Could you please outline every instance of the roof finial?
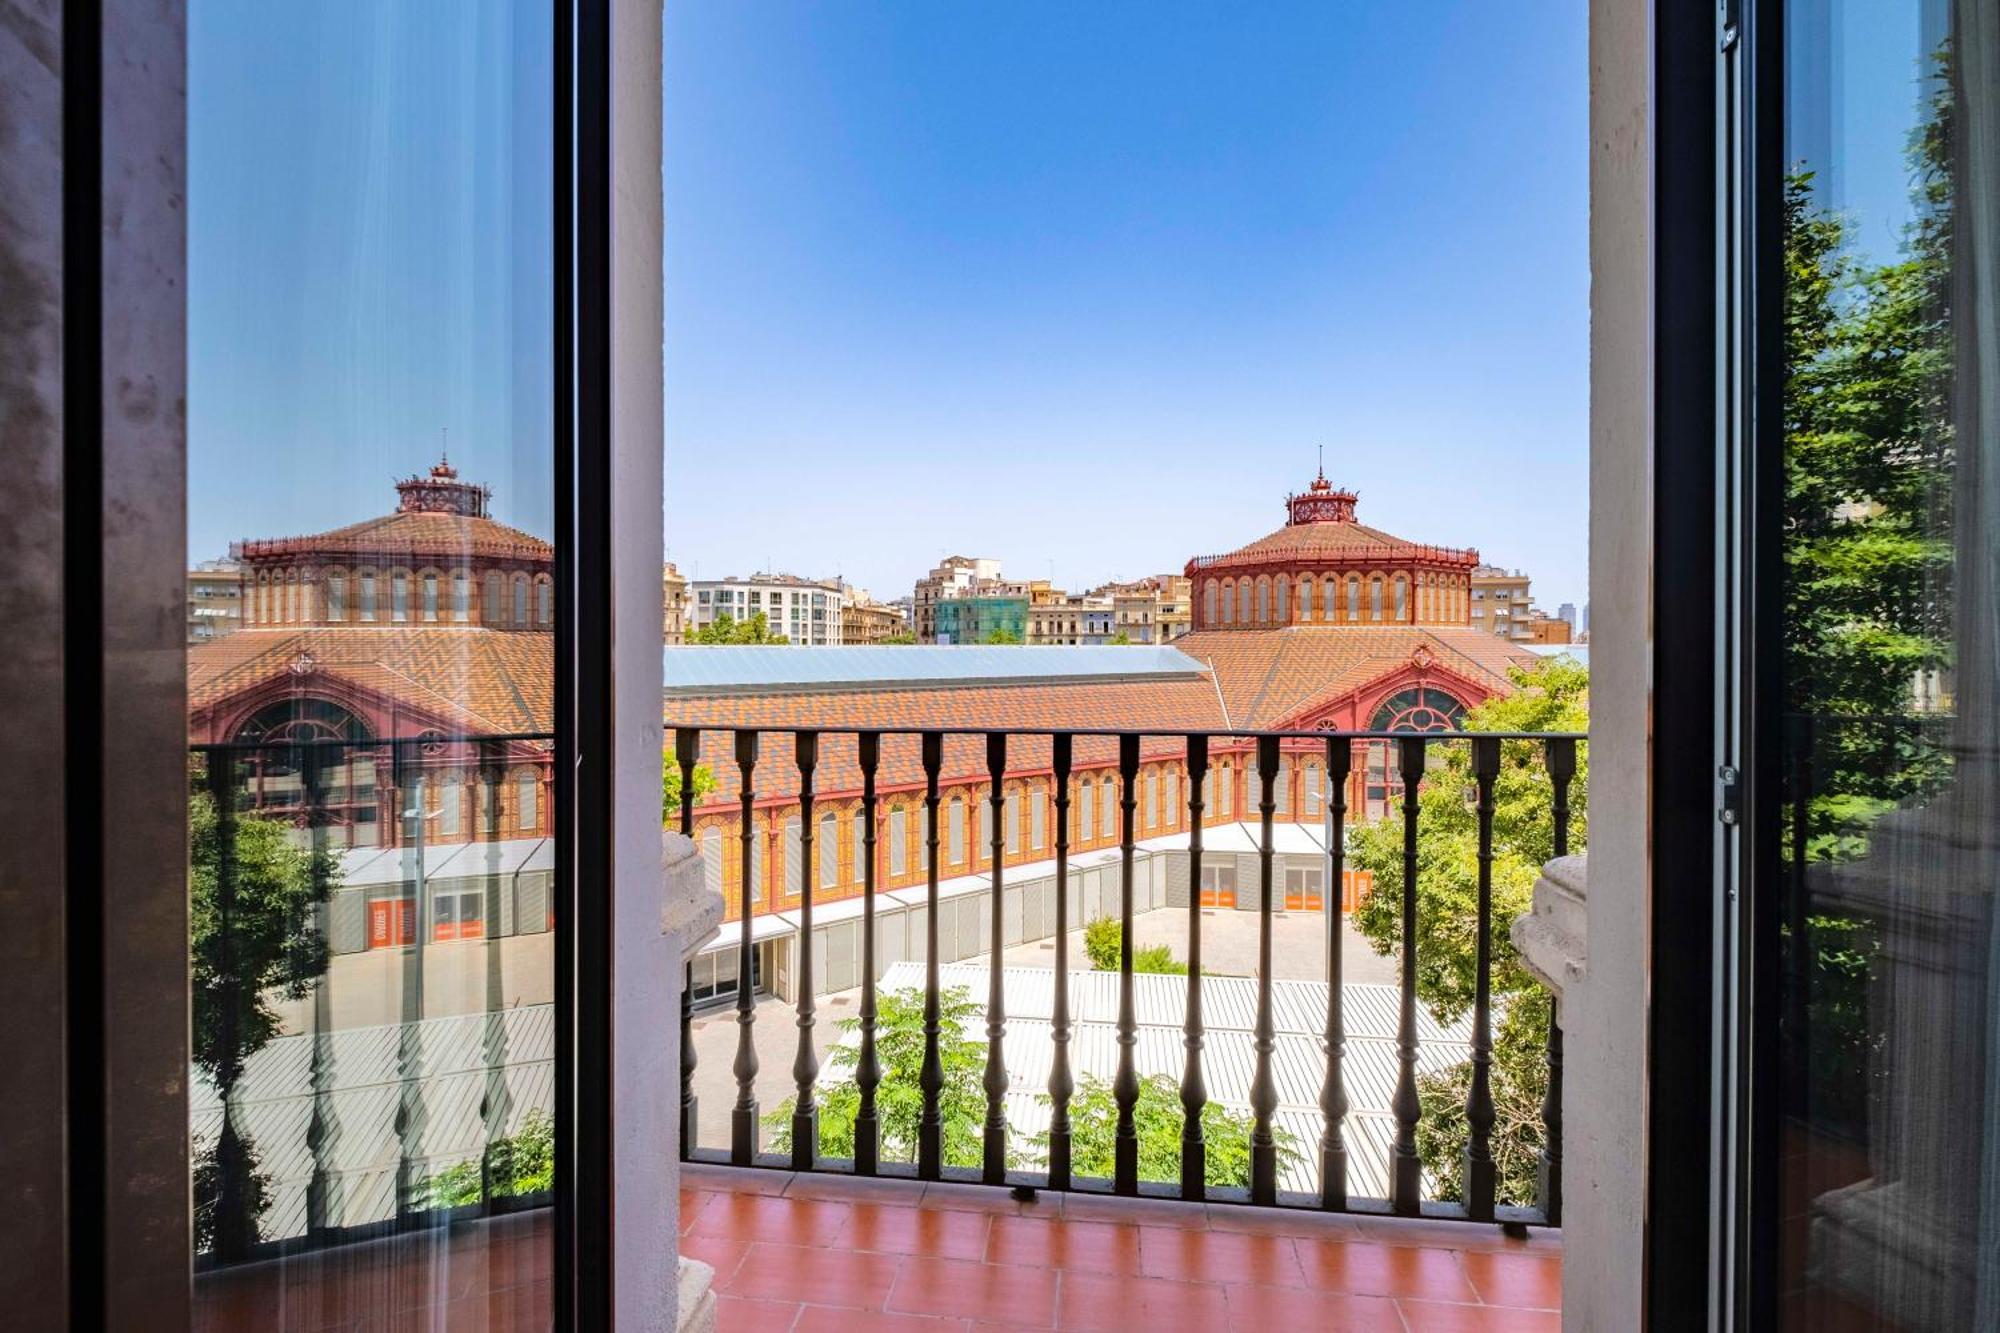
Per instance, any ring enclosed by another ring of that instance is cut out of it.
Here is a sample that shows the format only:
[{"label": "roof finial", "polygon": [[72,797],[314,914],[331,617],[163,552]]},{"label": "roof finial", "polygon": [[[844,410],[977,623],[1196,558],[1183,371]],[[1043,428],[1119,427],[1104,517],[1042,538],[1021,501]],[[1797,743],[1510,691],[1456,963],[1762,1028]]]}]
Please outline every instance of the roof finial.
[{"label": "roof finial", "polygon": [[1318,445],[1318,464],[1317,475],[1319,480],[1324,480],[1324,445],[1322,443]]}]

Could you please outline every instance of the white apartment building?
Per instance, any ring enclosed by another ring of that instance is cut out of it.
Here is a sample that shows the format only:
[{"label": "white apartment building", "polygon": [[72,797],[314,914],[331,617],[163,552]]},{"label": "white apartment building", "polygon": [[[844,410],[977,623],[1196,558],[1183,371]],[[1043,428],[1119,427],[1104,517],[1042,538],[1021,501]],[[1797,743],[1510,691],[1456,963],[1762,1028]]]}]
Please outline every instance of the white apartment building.
[{"label": "white apartment building", "polygon": [[690,635],[714,623],[719,616],[726,615],[739,624],[762,612],[773,632],[784,635],[792,645],[837,646],[843,642],[843,612],[849,599],[844,585],[837,580],[811,580],[787,574],[758,573],[746,578],[731,576],[718,580],[691,580],[688,625]]}]

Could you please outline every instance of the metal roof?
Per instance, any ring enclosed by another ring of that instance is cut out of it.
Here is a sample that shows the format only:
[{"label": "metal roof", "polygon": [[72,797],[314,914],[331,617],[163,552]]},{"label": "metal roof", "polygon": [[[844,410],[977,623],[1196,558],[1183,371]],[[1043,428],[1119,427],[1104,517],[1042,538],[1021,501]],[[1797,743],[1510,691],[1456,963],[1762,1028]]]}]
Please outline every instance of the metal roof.
[{"label": "metal roof", "polygon": [[899,646],[670,646],[663,650],[663,686],[670,695],[887,689],[956,688],[978,685],[1041,684],[1199,678],[1205,669],[1194,659],[1169,646],[951,646],[907,645]]}]

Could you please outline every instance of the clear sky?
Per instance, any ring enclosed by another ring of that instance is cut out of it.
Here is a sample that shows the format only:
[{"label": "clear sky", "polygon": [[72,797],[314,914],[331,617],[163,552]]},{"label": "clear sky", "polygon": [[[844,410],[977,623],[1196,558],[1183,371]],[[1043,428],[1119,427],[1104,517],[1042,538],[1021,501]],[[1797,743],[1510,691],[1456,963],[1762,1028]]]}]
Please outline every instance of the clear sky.
[{"label": "clear sky", "polygon": [[[683,570],[712,576],[764,566],[849,578],[893,598],[946,552],[998,556],[1012,573],[1076,586],[1170,569],[1271,530],[1323,444],[1330,478],[1360,491],[1363,521],[1528,570],[1544,606],[1583,599],[1586,528],[1586,75],[1583,0],[1356,5],[799,3],[679,0],[666,6],[666,542]],[[384,511],[392,478],[427,466],[448,428],[454,463],[494,487],[501,518],[549,531],[547,24],[526,5],[362,0],[336,7],[201,0],[191,7],[191,555],[218,555],[232,538],[314,530]]]},{"label": "clear sky", "polygon": [[1009,573],[1077,586],[1171,569],[1279,526],[1283,494],[1310,481],[1320,444],[1330,479],[1361,491],[1361,519],[1410,538],[1478,547],[1488,559],[1529,571],[1544,606],[1585,599],[1587,250],[1585,5],[1579,0],[1399,4],[805,4],[696,0],[666,6],[667,543],[683,571],[714,577],[764,566],[847,578],[894,597],[945,553],[1000,556]]}]

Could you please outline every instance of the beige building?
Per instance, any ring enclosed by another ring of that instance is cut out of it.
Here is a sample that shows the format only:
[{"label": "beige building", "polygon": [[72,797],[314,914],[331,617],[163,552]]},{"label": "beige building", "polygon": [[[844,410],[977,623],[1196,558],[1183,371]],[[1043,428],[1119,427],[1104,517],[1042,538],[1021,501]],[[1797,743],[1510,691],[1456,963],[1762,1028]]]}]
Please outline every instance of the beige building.
[{"label": "beige building", "polygon": [[189,644],[208,642],[235,632],[243,623],[243,575],[241,565],[232,559],[201,561],[187,571],[186,640]]},{"label": "beige building", "polygon": [[842,644],[849,646],[875,644],[908,633],[909,623],[906,614],[900,606],[876,602],[859,590],[850,590],[850,598],[842,609]]},{"label": "beige building", "polygon": [[1132,644],[1160,644],[1169,642],[1188,632],[1191,627],[1192,581],[1184,575],[1170,574],[1155,576],[1126,585],[1115,585],[1111,592],[1114,608],[1114,637],[1121,634]]},{"label": "beige building", "polygon": [[1521,571],[1481,564],[1472,572],[1470,583],[1470,622],[1473,628],[1519,643],[1534,642],[1530,625],[1535,618],[1529,577]]},{"label": "beige building", "polygon": [[686,641],[687,628],[688,580],[680,574],[674,562],[667,562],[663,568],[663,642],[668,645],[683,645]]},{"label": "beige building", "polygon": [[914,631],[919,643],[935,643],[937,632],[937,606],[939,602],[970,595],[976,584],[985,581],[998,581],[1000,577],[1000,561],[992,558],[949,556],[915,584],[912,603]]}]

